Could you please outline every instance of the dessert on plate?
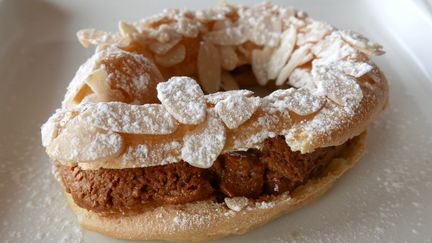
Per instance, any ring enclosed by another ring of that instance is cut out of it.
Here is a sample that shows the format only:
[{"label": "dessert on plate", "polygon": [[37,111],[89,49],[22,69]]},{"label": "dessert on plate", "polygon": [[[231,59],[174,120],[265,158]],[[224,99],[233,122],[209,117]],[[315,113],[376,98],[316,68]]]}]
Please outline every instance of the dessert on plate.
[{"label": "dessert on plate", "polygon": [[96,45],[95,53],[79,69],[69,85],[61,106],[42,127],[42,142],[54,166],[56,174],[74,211],[85,228],[118,238],[141,240],[159,239],[196,241],[221,238],[231,234],[242,234],[315,200],[328,190],[339,177],[359,160],[365,147],[366,129],[386,105],[388,98],[388,85],[385,77],[369,56],[383,54],[382,46],[353,31],[339,29],[311,18],[303,11],[281,7],[267,2],[251,6],[239,6],[222,3],[215,8],[198,11],[172,9],[134,23],[120,22],[118,34],[89,29],[78,31],[78,39],[85,47]]}]

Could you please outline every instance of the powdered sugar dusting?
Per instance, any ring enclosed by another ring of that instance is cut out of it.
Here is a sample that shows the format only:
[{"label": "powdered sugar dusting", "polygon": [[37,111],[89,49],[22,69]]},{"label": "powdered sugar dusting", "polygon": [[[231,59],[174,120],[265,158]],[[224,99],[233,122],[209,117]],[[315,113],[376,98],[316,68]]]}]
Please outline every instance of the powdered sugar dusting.
[{"label": "powdered sugar dusting", "polygon": [[119,155],[123,147],[123,138],[118,134],[108,131],[104,131],[81,123],[78,119],[74,119],[68,127],[63,130],[61,134],[53,140],[47,148],[47,153],[52,158],[64,162],[91,161],[110,158]]},{"label": "powdered sugar dusting", "polygon": [[303,116],[311,114],[316,112],[325,104],[326,100],[322,97],[316,96],[312,94],[306,89],[294,89],[290,88],[292,89],[280,90],[275,91],[266,98],[271,100],[276,107],[281,110],[288,109],[298,114]]},{"label": "powdered sugar dusting", "polygon": [[258,107],[260,103],[260,97],[247,97],[240,95],[232,95],[216,104],[215,109],[219,116],[228,128],[232,129],[236,128],[250,118],[255,111]]},{"label": "powdered sugar dusting", "polygon": [[206,106],[203,93],[196,81],[188,77],[174,77],[167,81],[157,85],[158,98],[171,115],[180,122],[186,124],[199,124],[206,118]]},{"label": "powdered sugar dusting", "polygon": [[217,116],[214,111],[209,111],[206,122],[199,125],[197,127],[186,134],[183,141],[184,145],[181,152],[181,156],[183,160],[194,166],[201,168],[208,168],[212,166],[217,157],[221,152],[225,144],[226,135],[225,132],[225,128],[222,123]]},{"label": "powdered sugar dusting", "polygon": [[177,122],[167,111],[162,105],[158,104],[132,105],[118,102],[107,102],[88,105],[87,106],[85,111],[79,115],[79,118],[83,123],[110,131],[122,133],[139,134],[169,134],[174,132],[177,128]]}]

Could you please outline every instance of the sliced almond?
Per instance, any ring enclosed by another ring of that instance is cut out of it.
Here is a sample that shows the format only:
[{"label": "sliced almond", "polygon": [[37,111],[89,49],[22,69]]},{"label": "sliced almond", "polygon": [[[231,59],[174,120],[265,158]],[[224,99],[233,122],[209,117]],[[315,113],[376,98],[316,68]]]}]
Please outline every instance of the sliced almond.
[{"label": "sliced almond", "polygon": [[269,47],[265,47],[262,49],[254,49],[252,52],[252,70],[257,80],[258,84],[262,85],[260,86],[265,86],[268,82],[268,70],[269,60],[271,59],[272,55],[273,49]]},{"label": "sliced almond", "polygon": [[182,146],[181,141],[176,140],[172,140],[166,141],[167,139],[160,140],[150,141],[144,144],[140,144],[128,147],[127,151],[121,156],[121,161],[124,166],[131,167],[147,167],[152,166],[163,165],[177,162],[181,160],[181,156],[180,155]]},{"label": "sliced almond", "polygon": [[239,45],[247,41],[248,37],[247,32],[248,34],[247,27],[243,25],[238,25],[240,26],[234,26],[219,30],[210,32],[205,34],[204,39],[218,45]]},{"label": "sliced almond", "polygon": [[109,93],[111,89],[108,83],[108,75],[105,69],[101,68],[94,71],[87,77],[86,82],[92,90],[95,93],[101,95],[105,93]]},{"label": "sliced almond", "polygon": [[288,110],[281,110],[271,102],[265,99],[263,99],[259,108],[254,113],[251,118],[234,130],[229,130],[226,145],[223,151],[247,150],[251,148],[260,148],[264,140],[282,134],[291,127],[291,119]]},{"label": "sliced almond", "polygon": [[228,128],[233,129],[237,128],[239,126],[249,119],[259,106],[260,104],[260,97],[247,97],[240,95],[232,95],[227,98],[217,103],[215,107],[215,110],[219,116]]},{"label": "sliced almond", "polygon": [[133,34],[138,32],[136,28],[131,24],[124,21],[119,21],[119,25],[118,23],[120,34],[125,37],[126,37]]},{"label": "sliced almond", "polygon": [[337,33],[333,32],[333,33],[324,38],[325,39],[315,44],[311,49],[312,53],[318,58],[313,61],[318,62],[322,65],[326,65],[334,62],[339,61],[348,57],[352,58],[358,56],[359,52],[354,48],[342,40],[342,39]]},{"label": "sliced almond", "polygon": [[42,143],[43,146],[46,147],[55,139],[61,130],[61,128],[65,126],[70,120],[75,117],[74,112],[72,111],[62,109],[58,109],[41,127]]},{"label": "sliced almond", "polygon": [[107,102],[88,105],[86,109],[79,117],[83,123],[96,127],[115,132],[134,134],[172,134],[177,128],[177,122],[162,105],[158,104],[134,105],[118,102]]},{"label": "sliced almond", "polygon": [[292,89],[278,90],[274,92],[265,98],[272,100],[272,101],[275,106],[279,107],[280,110],[287,109],[299,115],[305,116],[316,112],[323,107],[326,101],[325,97],[321,97],[313,95],[306,89],[298,89],[290,88]]},{"label": "sliced almond", "polygon": [[112,158],[117,156],[123,151],[123,140],[122,136],[114,132],[106,131],[80,123],[78,119],[74,119],[69,126],[62,131],[51,143],[47,148],[47,153],[51,158],[61,162],[87,162]]},{"label": "sliced almond", "polygon": [[217,48],[211,43],[203,40],[200,44],[198,55],[198,73],[201,84],[204,90],[208,93],[212,93],[216,92],[220,89],[221,77],[221,65],[219,52]]},{"label": "sliced almond", "polygon": [[293,71],[290,75],[288,80],[288,84],[296,88],[304,88],[302,87],[312,90],[314,89],[315,85],[313,81],[312,75],[308,69],[301,68],[297,68],[293,70]]},{"label": "sliced almond", "polygon": [[356,32],[348,30],[343,30],[338,32],[343,39],[345,41],[354,47],[365,53],[369,55],[380,55],[384,54],[383,48],[380,44],[372,42],[368,39],[362,35]]},{"label": "sliced almond", "polygon": [[235,69],[239,61],[238,57],[235,51],[235,48],[231,46],[221,46],[219,48],[221,60],[221,65],[223,69],[231,71],[231,70]]},{"label": "sliced almond", "polygon": [[279,74],[282,68],[288,60],[294,48],[296,40],[297,32],[295,26],[291,26],[286,30],[282,33],[282,39],[280,45],[273,53],[268,64],[268,79],[275,79]]},{"label": "sliced almond", "polygon": [[198,124],[204,121],[206,114],[206,105],[204,97],[204,94],[196,81],[188,77],[174,77],[169,80],[158,84],[157,87],[158,97],[162,104],[175,119],[184,124]]},{"label": "sliced almond", "polygon": [[363,97],[363,94],[360,86],[357,82],[355,78],[337,70],[324,66],[314,67],[312,74],[315,82],[319,91],[326,95],[330,99],[341,106],[352,107],[356,107],[361,101]]},{"label": "sliced almond", "polygon": [[242,210],[244,208],[249,204],[249,199],[246,197],[234,197],[232,198],[226,197],[225,196],[224,201],[228,208],[232,210],[237,212]]},{"label": "sliced almond", "polygon": [[315,21],[311,20],[313,21],[307,25],[303,28],[300,31],[297,36],[297,45],[300,46],[304,45],[308,43],[314,43],[320,41],[334,29],[332,26],[327,24],[323,22]]},{"label": "sliced almond", "polygon": [[190,18],[182,17],[184,18],[179,18],[177,21],[177,32],[184,36],[188,37],[189,38],[195,38],[198,36],[199,32],[201,25],[200,27],[201,22],[189,19]]},{"label": "sliced almond", "polygon": [[249,39],[253,42],[258,45],[263,45],[273,47],[277,46],[279,43],[280,36],[282,25],[281,19],[276,15],[270,14],[266,14],[258,17],[257,23],[253,26],[253,30],[251,31]]},{"label": "sliced almond", "polygon": [[290,75],[295,68],[312,60],[313,56],[310,51],[310,49],[311,45],[304,45],[295,50],[292,54],[287,64],[283,67],[278,76],[276,81],[276,85],[283,85]]},{"label": "sliced almond", "polygon": [[156,41],[152,43],[148,46],[150,50],[154,53],[158,55],[163,55],[167,53],[169,51],[181,41],[181,36],[173,36],[170,41],[164,43]]},{"label": "sliced almond", "polygon": [[232,96],[236,96],[239,95],[247,97],[248,97],[252,96],[255,93],[249,90],[229,90],[231,91],[218,92],[206,95],[205,97],[207,102],[214,105],[221,101],[226,99]]},{"label": "sliced almond", "polygon": [[360,77],[369,72],[372,71],[373,67],[369,64],[364,62],[356,62],[349,60],[345,61],[339,61],[333,64],[333,67],[347,74],[357,78]]},{"label": "sliced almond", "polygon": [[162,55],[155,55],[154,59],[156,63],[164,67],[170,67],[180,63],[185,59],[186,53],[186,49],[184,45],[180,44],[179,44],[173,48],[166,53]]},{"label": "sliced almond", "polygon": [[120,37],[117,35],[108,32],[100,31],[92,29],[84,29],[77,32],[77,37],[80,43],[86,48],[88,48],[91,44],[94,45],[110,44],[115,43],[120,41]]},{"label": "sliced almond", "polygon": [[155,85],[164,79],[155,64],[150,60],[140,54],[119,50],[103,52],[103,56],[99,62],[99,65],[104,67],[108,74],[108,78],[111,88],[115,90],[121,90],[129,98],[128,102],[133,102],[137,104],[153,103],[157,102]]},{"label": "sliced almond", "polygon": [[226,91],[233,90],[238,90],[239,88],[238,84],[237,83],[230,73],[226,71],[222,71],[221,78],[221,88]]},{"label": "sliced almond", "polygon": [[184,144],[182,149],[181,154],[182,159],[193,166],[201,168],[207,168],[211,167],[218,156],[221,152],[225,144],[225,128],[223,124],[218,117],[214,113],[214,111],[209,111],[206,121],[199,125],[195,128],[187,133],[186,134],[183,141]]}]

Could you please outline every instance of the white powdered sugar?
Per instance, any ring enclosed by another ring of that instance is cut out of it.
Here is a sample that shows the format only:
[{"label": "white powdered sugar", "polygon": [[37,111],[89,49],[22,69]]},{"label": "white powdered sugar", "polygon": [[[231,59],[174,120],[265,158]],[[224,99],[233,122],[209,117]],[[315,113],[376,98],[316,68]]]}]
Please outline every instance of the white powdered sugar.
[{"label": "white powdered sugar", "polygon": [[269,77],[268,70],[269,66],[269,63],[270,59],[275,55],[272,55],[273,51],[274,51],[273,48],[267,47],[266,47],[262,49],[256,49],[252,51],[252,70],[256,78],[258,83],[262,86],[266,85],[268,83]]},{"label": "white powdered sugar", "polygon": [[104,45],[116,43],[120,41],[120,36],[110,33],[93,29],[85,29],[77,32],[77,37],[80,42],[83,46],[87,48],[91,45]]},{"label": "white powdered sugar", "polygon": [[48,155],[52,158],[63,162],[92,161],[111,158],[117,156],[122,152],[123,144],[123,138],[118,134],[109,131],[105,131],[83,124],[76,117],[67,128],[65,128],[50,144],[47,148]]},{"label": "white powdered sugar", "polygon": [[179,44],[177,45],[167,52],[161,55],[155,55],[154,59],[156,63],[157,64],[164,67],[170,67],[180,63],[185,59],[186,53],[185,45]]},{"label": "white powdered sugar", "polygon": [[303,28],[301,28],[297,36],[297,43],[295,43],[299,46],[303,45],[307,43],[313,43],[317,42],[321,40],[332,31],[335,29],[330,25],[323,22],[311,20],[310,23]]},{"label": "white powdered sugar", "polygon": [[312,74],[317,87],[318,92],[322,92],[324,94],[330,99],[340,105],[353,108],[358,106],[363,97],[363,94],[360,86],[354,78],[343,73],[328,67],[323,66],[319,66],[314,69]]},{"label": "white powdered sugar", "polygon": [[260,104],[260,97],[246,97],[242,95],[232,95],[217,103],[215,107],[215,110],[219,116],[228,128],[233,129],[237,128],[238,126],[242,124],[249,119],[256,110]]},{"label": "white powdered sugar", "polygon": [[246,207],[249,203],[249,199],[246,197],[238,197],[230,198],[226,197],[225,196],[224,201],[228,208],[232,210],[237,212],[241,210]]},{"label": "white powdered sugar", "polygon": [[307,44],[300,47],[293,52],[288,62],[280,71],[279,75],[277,76],[276,85],[282,85],[287,79],[295,68],[310,61],[313,57],[310,51],[310,49],[311,45]]},{"label": "white powdered sugar", "polygon": [[105,103],[90,104],[86,106],[85,111],[80,114],[79,118],[83,123],[110,131],[122,133],[137,134],[169,134],[174,132],[177,128],[177,122],[164,107],[163,105],[157,104],[134,105],[118,102],[107,102]]},{"label": "white powdered sugar", "polygon": [[209,111],[206,121],[187,133],[186,134],[183,141],[184,144],[181,152],[181,156],[183,160],[192,165],[201,168],[208,168],[212,166],[217,157],[221,152],[224,147],[226,138],[225,133],[225,127],[217,116],[213,111]]},{"label": "white powdered sugar", "polygon": [[337,32],[343,39],[343,40],[347,42],[356,48],[369,55],[380,55],[384,54],[383,48],[380,44],[372,42],[365,37],[360,34],[353,31],[347,30],[341,30]]},{"label": "white powdered sugar", "polygon": [[316,112],[324,105],[326,101],[323,97],[319,97],[312,94],[306,89],[302,88],[303,89],[296,89],[290,88],[292,89],[280,90],[276,90],[266,98],[272,101],[274,106],[278,107],[279,110],[287,109],[299,115],[303,115],[303,116],[311,114]]},{"label": "white powdered sugar", "polygon": [[158,84],[157,87],[158,97],[162,104],[175,119],[184,124],[199,124],[206,118],[206,106],[204,96],[204,94],[195,80],[188,77],[174,77],[169,80]]},{"label": "white powdered sugar", "polygon": [[252,91],[243,89],[241,90],[235,90],[220,92],[218,92],[206,95],[205,97],[207,102],[211,104],[215,105],[219,102],[228,98],[232,96],[242,96],[249,97],[253,95],[254,94]]},{"label": "white powdered sugar", "polygon": [[135,146],[130,146],[126,152],[122,155],[121,162],[123,166],[132,167],[146,167],[159,165],[163,165],[177,162],[181,159],[180,156],[181,146],[181,141],[174,139],[170,141],[149,141],[145,144],[139,144]]},{"label": "white powdered sugar", "polygon": [[291,26],[282,34],[280,46],[274,51],[268,63],[268,79],[275,79],[278,75],[282,68],[288,60],[294,48],[296,40],[297,31],[295,27]]}]

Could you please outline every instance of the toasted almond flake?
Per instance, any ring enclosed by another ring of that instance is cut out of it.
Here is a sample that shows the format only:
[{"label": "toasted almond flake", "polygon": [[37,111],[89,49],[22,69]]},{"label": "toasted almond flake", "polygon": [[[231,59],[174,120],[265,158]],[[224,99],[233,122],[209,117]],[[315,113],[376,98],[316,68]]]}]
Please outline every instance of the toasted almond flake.
[{"label": "toasted almond flake", "polygon": [[215,110],[219,116],[228,128],[233,129],[237,128],[239,126],[249,119],[259,106],[260,104],[260,97],[247,97],[240,95],[233,95],[217,103],[215,107]]},{"label": "toasted almond flake", "polygon": [[162,24],[155,30],[151,30],[153,31],[149,32],[149,37],[155,39],[159,42],[164,43],[166,43],[174,39],[181,37],[181,36],[177,31],[175,26],[166,24]]},{"label": "toasted almond flake", "polygon": [[301,29],[297,36],[297,45],[300,46],[304,45],[308,43],[314,43],[320,41],[334,29],[332,26],[327,24],[323,22],[315,21],[312,20],[312,22]]},{"label": "toasted almond flake", "polygon": [[224,126],[218,117],[214,113],[214,111],[209,111],[206,121],[199,125],[195,128],[187,133],[184,138],[183,143],[184,144],[182,149],[181,154],[182,159],[191,165],[196,167],[203,168],[208,168],[212,166],[217,157],[221,152],[225,144],[225,139],[226,139]]},{"label": "toasted almond flake", "polygon": [[247,27],[243,25],[238,25],[240,26],[234,26],[219,30],[210,32],[205,34],[204,39],[218,45],[239,45],[247,41],[248,37],[247,32],[248,34]]},{"label": "toasted almond flake", "polygon": [[125,37],[126,37],[133,34],[133,33],[137,33],[137,29],[131,24],[124,21],[119,21],[119,25],[118,23],[120,34]]},{"label": "toasted almond flake", "polygon": [[223,69],[231,71],[231,70],[235,69],[237,65],[239,62],[239,60],[235,51],[235,48],[231,46],[221,46],[219,48],[221,60],[221,65]]},{"label": "toasted almond flake", "polygon": [[186,37],[191,38],[195,38],[198,36],[201,25],[201,23],[197,21],[194,21],[188,18],[184,17],[177,20],[177,32],[181,34]]},{"label": "toasted almond flake", "polygon": [[282,134],[291,127],[291,119],[288,110],[286,109],[281,110],[280,107],[274,105],[272,101],[264,98],[261,103],[260,107],[254,113],[251,118],[234,130],[229,130],[229,132],[224,150],[227,152],[235,150],[247,150],[251,148],[260,148],[264,140]]},{"label": "toasted almond flake", "polygon": [[125,101],[124,95],[123,95],[121,91],[117,90],[110,90],[109,92],[101,94],[93,93],[84,97],[80,104],[96,103],[101,102],[110,102],[117,101],[121,102]]},{"label": "toasted almond flake", "polygon": [[72,80],[69,84],[67,88],[67,93],[66,91],[65,97],[62,103],[62,107],[67,108],[71,108],[79,104],[81,100],[77,100],[78,97],[83,89],[87,86],[86,83],[87,78],[97,67],[98,63],[102,58],[107,53],[103,51],[96,53],[83,64],[79,68]]},{"label": "toasted almond flake", "polygon": [[230,73],[226,71],[222,71],[221,78],[221,88],[226,91],[233,90],[238,90],[239,88],[238,84],[237,83]]},{"label": "toasted almond flake", "polygon": [[330,67],[324,66],[314,67],[312,74],[318,89],[318,92],[325,94],[331,100],[342,106],[349,107],[355,107],[359,104],[363,97],[363,94],[360,86],[354,78]]},{"label": "toasted almond flake", "polygon": [[181,36],[173,36],[170,41],[164,43],[156,41],[152,43],[148,46],[151,51],[158,55],[163,55],[167,53],[169,51],[181,41]]},{"label": "toasted almond flake", "polygon": [[269,95],[267,99],[272,99],[274,105],[279,107],[280,111],[286,108],[295,113],[299,115],[305,116],[316,112],[324,106],[325,102],[325,97],[321,97],[313,95],[306,89],[298,89],[290,88],[292,89],[278,90]]},{"label": "toasted almond flake", "polygon": [[242,210],[244,208],[249,204],[249,199],[246,197],[236,197],[230,198],[226,197],[225,196],[224,201],[228,208],[232,210],[237,212]]},{"label": "toasted almond flake", "polygon": [[120,41],[120,37],[117,35],[108,32],[100,31],[92,29],[84,29],[77,32],[77,37],[80,43],[86,48],[87,48],[91,45],[95,45],[110,44]]},{"label": "toasted almond flake", "polygon": [[261,17],[257,15],[258,19],[257,23],[253,27],[253,29],[249,35],[249,39],[253,42],[258,45],[264,45],[268,46],[273,47],[277,46],[279,42],[282,25],[281,19],[277,16],[272,14],[266,14]]},{"label": "toasted almond flake", "polygon": [[103,66],[107,72],[110,85],[114,90],[120,90],[126,94],[131,100],[127,101],[137,104],[153,103],[157,102],[155,85],[164,79],[155,64],[149,59],[142,55],[137,53],[116,50],[114,51],[108,51],[103,53],[103,57],[99,61],[99,65]]},{"label": "toasted almond flake", "polygon": [[359,52],[354,48],[342,40],[342,39],[337,33],[332,33],[326,37],[321,41],[315,44],[311,49],[312,53],[318,58],[313,61],[322,65],[330,64],[337,61],[348,58],[354,58],[358,56]]},{"label": "toasted almond flake", "polygon": [[88,76],[86,80],[87,85],[91,88],[94,93],[101,95],[105,93],[109,93],[110,92],[110,88],[108,83],[107,82],[108,75],[105,69],[101,68],[94,71],[90,74]]},{"label": "toasted almond flake", "polygon": [[46,147],[55,139],[63,127],[71,120],[75,117],[74,114],[74,110],[70,111],[61,109],[58,109],[41,127],[42,143],[43,146]]},{"label": "toasted almond flake", "polygon": [[310,52],[310,49],[311,45],[304,45],[295,50],[292,54],[287,64],[283,67],[278,76],[276,81],[276,85],[282,85],[288,78],[292,72],[295,68],[312,60],[313,56]]},{"label": "toasted almond flake", "polygon": [[196,81],[188,77],[180,77],[176,76],[165,82],[159,83],[157,86],[158,97],[162,104],[175,119],[184,124],[198,124],[204,121],[206,114],[206,105],[203,93]]},{"label": "toasted almond flake", "polygon": [[282,34],[282,39],[280,45],[273,53],[268,64],[268,79],[275,79],[279,74],[282,68],[288,60],[294,48],[296,40],[297,32],[295,27],[291,26]]},{"label": "toasted almond flake", "polygon": [[218,92],[206,95],[205,97],[208,103],[209,103],[214,105],[223,100],[227,99],[228,97],[240,95],[242,96],[249,97],[253,95],[254,94],[252,91],[248,90],[229,90],[231,91]]},{"label": "toasted almond flake", "polygon": [[311,71],[304,68],[295,68],[289,77],[288,82],[288,84],[296,88],[306,88],[312,91],[315,87],[316,88],[312,78],[312,74],[309,72]]},{"label": "toasted almond flake", "polygon": [[47,152],[50,157],[61,162],[87,162],[112,158],[117,156],[123,151],[123,139],[119,134],[108,131],[106,131],[80,123],[78,119],[74,119],[69,126],[64,129],[51,143],[47,148]]},{"label": "toasted almond flake", "polygon": [[254,49],[252,52],[252,70],[256,78],[259,85],[264,86],[268,83],[268,67],[270,58],[273,51],[273,49],[269,47],[265,47],[262,49]]},{"label": "toasted almond flake", "polygon": [[374,67],[369,64],[364,62],[356,62],[350,60],[346,61],[342,61],[336,62],[333,67],[347,74],[357,78],[362,76],[367,73],[371,71]]},{"label": "toasted almond flake", "polygon": [[140,144],[128,147],[127,151],[123,154],[121,158],[121,162],[124,166],[131,167],[147,167],[152,166],[163,165],[177,162],[181,160],[181,156],[180,155],[182,146],[181,141],[177,140],[168,141],[166,139],[159,140],[149,141],[144,144]]},{"label": "toasted almond flake", "polygon": [[83,123],[96,127],[115,132],[134,134],[172,134],[177,128],[177,122],[167,111],[162,105],[157,104],[134,105],[118,102],[107,102],[88,105],[86,109],[79,117]]},{"label": "toasted almond flake", "polygon": [[380,44],[372,42],[368,39],[362,35],[356,32],[348,30],[343,30],[338,32],[344,41],[345,41],[354,47],[365,53],[369,55],[380,55],[384,54],[383,48]]},{"label": "toasted almond flake", "polygon": [[186,50],[184,45],[180,44],[179,44],[173,48],[163,55],[155,55],[154,59],[156,63],[162,66],[167,67],[173,66],[183,61],[186,55]]},{"label": "toasted almond flake", "polygon": [[196,13],[195,15],[198,20],[207,22],[208,21],[222,20],[226,19],[226,16],[225,15],[231,11],[229,5],[228,7],[207,9],[196,11]]},{"label": "toasted almond flake", "polygon": [[221,65],[219,52],[217,48],[211,43],[203,40],[200,44],[197,61],[198,63],[198,73],[200,81],[203,88],[207,93],[212,93],[216,92],[220,89],[221,77]]}]

